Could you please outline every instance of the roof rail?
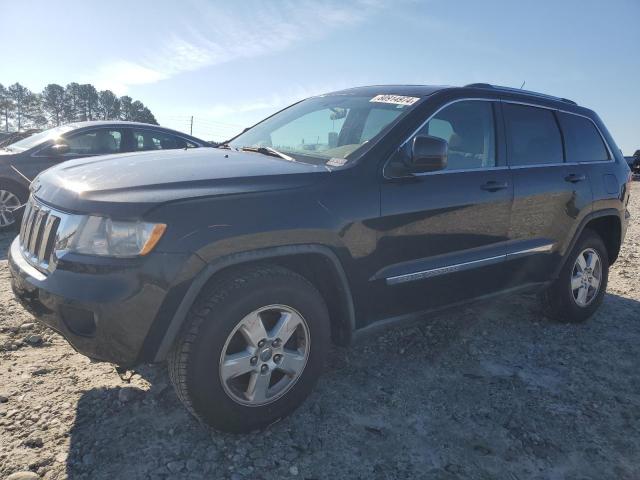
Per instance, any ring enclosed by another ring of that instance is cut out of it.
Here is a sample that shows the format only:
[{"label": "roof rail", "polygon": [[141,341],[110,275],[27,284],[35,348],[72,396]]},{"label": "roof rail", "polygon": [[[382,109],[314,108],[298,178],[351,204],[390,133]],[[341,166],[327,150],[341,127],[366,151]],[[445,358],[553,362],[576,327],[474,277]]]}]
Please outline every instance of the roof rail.
[{"label": "roof rail", "polygon": [[501,86],[484,83],[472,83],[464,86],[466,88],[479,88],[492,89],[507,92],[519,93],[523,93],[543,98],[559,101],[573,105],[577,105],[576,102],[566,98],[558,97],[550,95],[537,92],[510,87]]}]

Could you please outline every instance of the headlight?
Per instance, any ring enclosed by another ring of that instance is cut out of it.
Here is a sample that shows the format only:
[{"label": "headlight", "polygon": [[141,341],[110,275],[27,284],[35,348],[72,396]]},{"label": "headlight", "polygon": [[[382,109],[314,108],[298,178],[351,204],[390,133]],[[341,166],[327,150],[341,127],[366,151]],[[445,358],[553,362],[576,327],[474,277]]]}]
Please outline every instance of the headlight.
[{"label": "headlight", "polygon": [[94,255],[120,257],[129,257],[146,255],[154,248],[162,236],[166,228],[166,224],[160,224],[137,221],[117,221],[106,217],[86,216],[81,219],[74,234],[66,238],[61,238],[55,250],[64,250],[78,253]]}]

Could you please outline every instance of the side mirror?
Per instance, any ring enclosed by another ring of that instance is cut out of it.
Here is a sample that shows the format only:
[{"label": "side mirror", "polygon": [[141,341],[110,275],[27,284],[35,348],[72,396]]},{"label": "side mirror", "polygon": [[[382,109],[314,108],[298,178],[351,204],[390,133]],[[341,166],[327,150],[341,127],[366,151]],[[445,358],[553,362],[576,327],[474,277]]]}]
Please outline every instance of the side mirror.
[{"label": "side mirror", "polygon": [[421,173],[442,170],[447,167],[448,146],[448,142],[440,138],[426,135],[418,135],[413,139],[411,153],[411,157],[407,166],[411,173]]},{"label": "side mirror", "polygon": [[65,144],[55,144],[50,147],[50,152],[54,155],[63,155],[69,152],[71,150],[70,149],[69,145]]}]

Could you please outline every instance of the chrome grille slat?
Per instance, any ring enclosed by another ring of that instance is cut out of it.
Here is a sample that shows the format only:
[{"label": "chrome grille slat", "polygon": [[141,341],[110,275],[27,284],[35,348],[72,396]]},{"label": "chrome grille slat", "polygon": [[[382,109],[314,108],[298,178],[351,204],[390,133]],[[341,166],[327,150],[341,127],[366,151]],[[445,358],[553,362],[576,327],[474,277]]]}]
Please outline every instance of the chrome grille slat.
[{"label": "chrome grille slat", "polygon": [[48,257],[51,253],[50,249],[53,245],[52,239],[55,237],[50,234],[54,225],[57,227],[57,218],[52,215],[48,215],[46,221],[43,231],[42,239],[38,251],[37,258],[39,262],[48,261]]},{"label": "chrome grille slat", "polygon": [[21,239],[24,238],[26,225],[28,224],[28,219],[31,213],[31,203],[27,202],[23,216],[23,220],[21,224],[19,235]]},{"label": "chrome grille slat", "polygon": [[39,204],[32,198],[30,198],[25,208],[25,212],[20,230],[19,239],[20,246],[26,260],[35,267],[44,272],[48,270],[52,271],[54,264],[54,249],[57,236],[63,214],[43,205]]},{"label": "chrome grille slat", "polygon": [[22,243],[26,249],[30,243],[30,241],[33,231],[34,225],[34,221],[38,211],[38,207],[34,204],[31,209],[30,216],[27,222],[24,239]]},{"label": "chrome grille slat", "polygon": [[47,213],[44,209],[38,209],[33,222],[33,228],[29,239],[28,248],[29,252],[33,254],[38,251],[39,243],[41,239],[41,233],[43,221],[46,219]]}]

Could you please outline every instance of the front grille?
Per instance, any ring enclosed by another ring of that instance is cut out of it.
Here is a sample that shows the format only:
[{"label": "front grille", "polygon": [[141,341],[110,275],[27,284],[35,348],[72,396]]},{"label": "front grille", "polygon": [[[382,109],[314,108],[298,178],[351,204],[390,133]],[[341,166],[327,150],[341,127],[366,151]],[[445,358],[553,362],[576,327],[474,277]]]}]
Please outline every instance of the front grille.
[{"label": "front grille", "polygon": [[22,252],[28,262],[42,270],[48,270],[51,263],[56,239],[56,235],[61,221],[60,216],[55,214],[50,208],[38,203],[31,197],[25,209],[19,236]]}]

